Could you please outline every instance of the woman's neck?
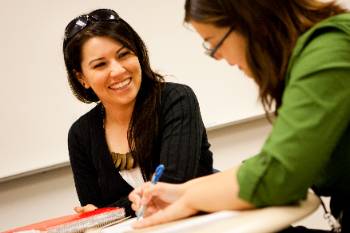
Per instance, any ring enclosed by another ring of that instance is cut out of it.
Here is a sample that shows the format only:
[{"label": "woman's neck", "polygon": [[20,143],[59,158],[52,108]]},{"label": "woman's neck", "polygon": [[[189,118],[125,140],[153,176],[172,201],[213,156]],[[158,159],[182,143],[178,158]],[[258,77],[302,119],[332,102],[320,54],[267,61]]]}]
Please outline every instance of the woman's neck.
[{"label": "woman's neck", "polygon": [[104,124],[105,135],[108,147],[110,151],[115,152],[122,153],[126,153],[130,151],[128,139],[128,134],[129,126],[133,111],[134,107],[134,104],[125,106],[119,106],[113,105],[103,104],[105,113]]},{"label": "woman's neck", "polygon": [[134,108],[134,102],[133,104],[125,105],[119,106],[121,105],[115,106],[117,105],[103,104],[103,105],[105,109],[105,123],[112,124],[112,125],[116,124],[122,126],[128,126],[131,119]]}]

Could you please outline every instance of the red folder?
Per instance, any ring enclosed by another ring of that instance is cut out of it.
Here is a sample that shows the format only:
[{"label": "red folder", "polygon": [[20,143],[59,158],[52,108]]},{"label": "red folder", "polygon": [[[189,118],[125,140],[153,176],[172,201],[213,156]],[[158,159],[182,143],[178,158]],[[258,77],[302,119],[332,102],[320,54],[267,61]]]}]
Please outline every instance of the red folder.
[{"label": "red folder", "polygon": [[88,228],[102,226],[125,217],[125,212],[123,208],[108,207],[97,209],[92,211],[79,214],[74,214],[60,217],[47,220],[29,225],[5,231],[4,233],[11,233],[21,231],[36,230],[40,231],[57,232],[82,232]]}]

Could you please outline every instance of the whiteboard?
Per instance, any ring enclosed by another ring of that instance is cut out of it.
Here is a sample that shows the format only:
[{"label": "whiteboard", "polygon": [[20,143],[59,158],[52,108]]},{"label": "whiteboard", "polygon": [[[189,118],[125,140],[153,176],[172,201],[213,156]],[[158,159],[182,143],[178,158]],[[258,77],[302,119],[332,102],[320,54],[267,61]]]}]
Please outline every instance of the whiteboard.
[{"label": "whiteboard", "polygon": [[167,80],[186,84],[192,87],[199,100],[203,119],[207,128],[251,118],[261,115],[263,111],[257,100],[257,88],[251,79],[246,78],[238,69],[230,67],[224,62],[217,62],[205,55],[201,46],[202,40],[197,34],[183,25],[184,0],[64,0],[49,1],[45,0],[1,0],[0,19],[2,23],[0,40],[1,52],[0,60],[1,74],[0,96],[2,100],[0,142],[0,180],[33,172],[68,164],[67,134],[70,126],[78,117],[94,106],[81,103],[73,96],[68,86],[61,49],[64,28],[71,19],[82,13],[87,13],[96,8],[113,8],[140,34],[149,50],[151,64],[154,69],[167,76]]}]

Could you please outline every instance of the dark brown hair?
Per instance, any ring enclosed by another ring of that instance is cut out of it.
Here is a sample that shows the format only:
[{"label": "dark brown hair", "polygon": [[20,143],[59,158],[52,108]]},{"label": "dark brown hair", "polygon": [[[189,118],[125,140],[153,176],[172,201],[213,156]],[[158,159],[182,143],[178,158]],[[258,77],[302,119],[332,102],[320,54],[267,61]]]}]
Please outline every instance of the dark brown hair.
[{"label": "dark brown hair", "polygon": [[88,26],[79,32],[66,43],[63,46],[64,59],[68,76],[68,80],[73,94],[81,101],[85,103],[99,102],[99,99],[92,89],[85,89],[78,80],[76,76],[76,72],[82,72],[81,66],[82,52],[82,47],[85,42],[91,38],[99,36],[103,36],[108,37],[120,43],[132,51],[138,57],[142,71],[142,80],[140,89],[137,95],[135,105],[128,130],[128,143],[135,161],[140,166],[143,178],[149,181],[157,163],[153,157],[157,153],[156,150],[158,144],[159,116],[160,97],[162,85],[164,80],[162,76],[155,72],[151,69],[147,50],[145,45],[140,37],[127,22],[120,18],[118,21],[98,21]]},{"label": "dark brown hair", "polygon": [[316,0],[186,0],[185,7],[185,22],[195,21],[201,23],[205,23],[212,24],[218,27],[232,27],[246,39],[247,43],[247,48],[246,52],[247,62],[253,74],[253,78],[259,87],[259,96],[266,112],[271,109],[274,101],[276,105],[276,109],[281,105],[284,86],[284,79],[292,51],[299,36],[311,27],[322,20],[331,16],[342,13],[347,11],[334,2],[320,2]]}]

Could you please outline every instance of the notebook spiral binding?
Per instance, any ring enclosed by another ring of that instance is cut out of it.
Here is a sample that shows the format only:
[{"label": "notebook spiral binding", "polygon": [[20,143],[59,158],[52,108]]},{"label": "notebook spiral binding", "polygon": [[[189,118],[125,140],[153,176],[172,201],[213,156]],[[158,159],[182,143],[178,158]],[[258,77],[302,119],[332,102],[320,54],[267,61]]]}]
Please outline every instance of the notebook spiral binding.
[{"label": "notebook spiral binding", "polygon": [[51,227],[47,229],[47,233],[82,233],[91,228],[97,228],[102,227],[109,224],[113,222],[121,219],[125,217],[125,213],[124,209],[117,209],[119,210],[114,210],[104,213],[83,219],[78,220],[73,222],[62,224],[57,226]]}]

